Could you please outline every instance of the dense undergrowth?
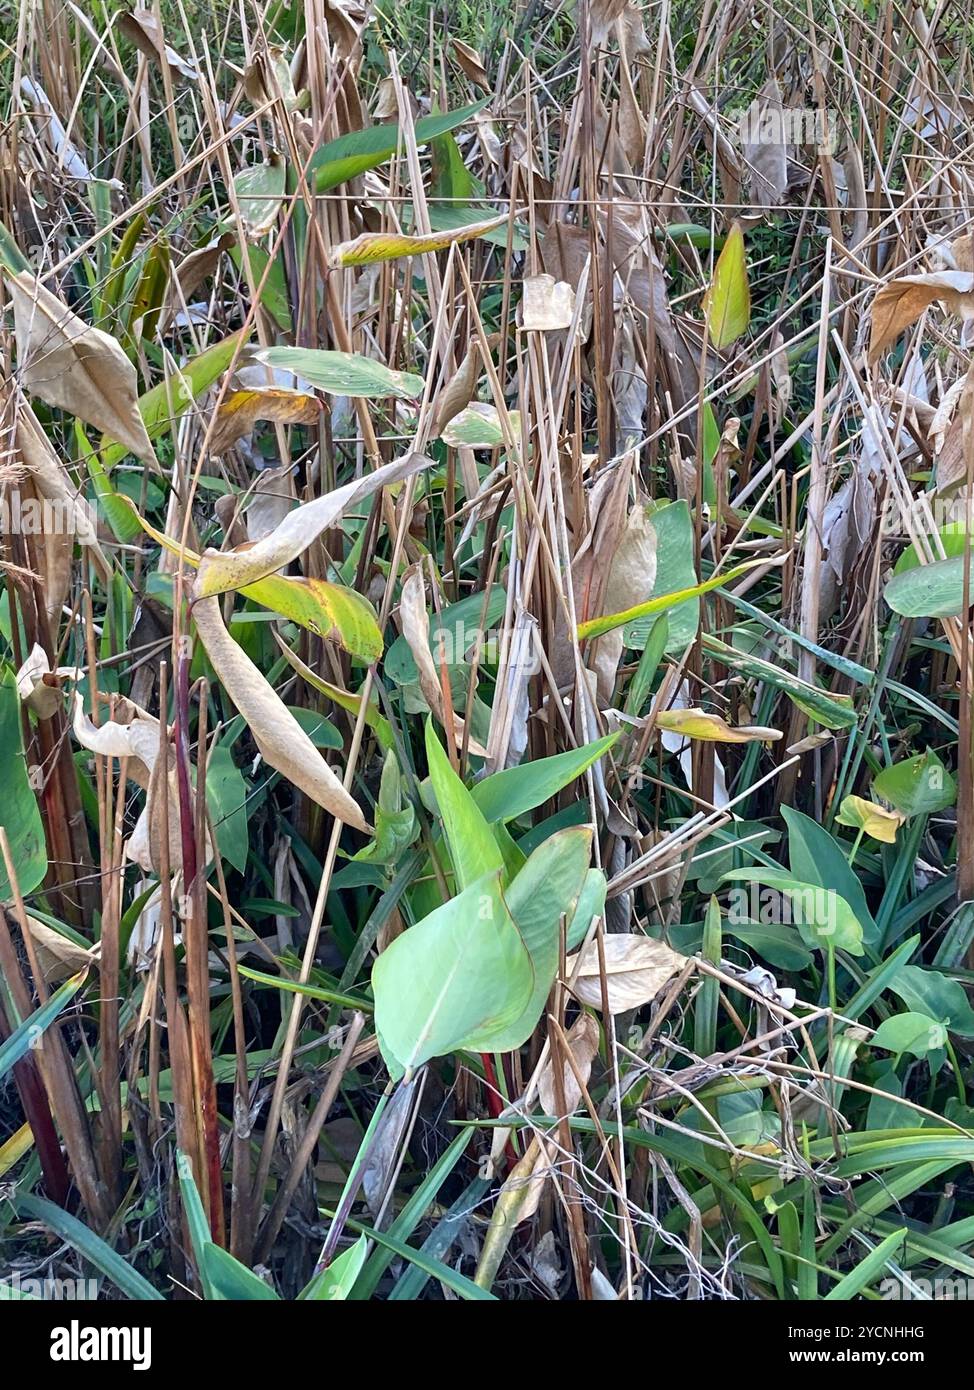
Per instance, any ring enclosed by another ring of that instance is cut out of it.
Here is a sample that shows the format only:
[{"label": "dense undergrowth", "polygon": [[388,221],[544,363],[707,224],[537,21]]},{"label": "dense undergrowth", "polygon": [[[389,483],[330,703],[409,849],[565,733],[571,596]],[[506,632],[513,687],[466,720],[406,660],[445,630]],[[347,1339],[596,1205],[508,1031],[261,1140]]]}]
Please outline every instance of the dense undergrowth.
[{"label": "dense undergrowth", "polygon": [[971,26],[964,5],[576,2],[490,8],[343,1],[117,10],[32,1],[2,10],[2,584],[0,647],[0,1295],[22,1296],[32,1280],[87,1278],[101,1298],[840,1299],[913,1296],[974,1273],[974,1009],[974,839],[968,507],[974,459]]}]

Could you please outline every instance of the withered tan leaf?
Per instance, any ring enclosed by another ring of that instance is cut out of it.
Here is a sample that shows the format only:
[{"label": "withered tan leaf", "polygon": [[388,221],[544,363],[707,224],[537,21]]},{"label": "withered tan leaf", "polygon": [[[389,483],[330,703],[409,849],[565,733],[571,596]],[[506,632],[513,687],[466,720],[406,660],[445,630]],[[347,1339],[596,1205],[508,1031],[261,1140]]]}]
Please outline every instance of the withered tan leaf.
[{"label": "withered tan leaf", "polygon": [[452,45],[457,61],[464,73],[471,82],[485,92],[490,92],[491,86],[482,58],[478,50],[458,39],[452,39]]},{"label": "withered tan leaf", "polygon": [[44,979],[48,983],[60,981],[91,966],[100,953],[100,943],[84,948],[30,914],[26,914],[26,922]]},{"label": "withered tan leaf", "polygon": [[[575,1072],[567,1059],[563,1060],[563,1092],[565,1108],[560,1107],[554,1081],[554,1065],[550,1058],[538,1077],[538,1094],[543,1113],[553,1117],[572,1114],[580,1103],[582,1095]],[[587,1085],[593,1061],[598,1052],[600,1033],[598,1024],[592,1014],[582,1013],[568,1032],[566,1037],[578,1072]]]},{"label": "withered tan leaf", "polygon": [[974,273],[963,271],[942,271],[901,277],[882,286],[873,300],[871,330],[868,358],[871,364],[936,300],[966,321],[974,318]]},{"label": "withered tan leaf", "polygon": [[148,463],[157,463],[139,408],[136,371],[119,344],[108,334],[86,324],[27,271],[8,277],[13,304],[20,382],[26,391],[94,426]]},{"label": "withered tan leaf", "polygon": [[192,611],[197,630],[209,658],[228,696],[243,717],[265,761],[336,818],[364,832],[371,831],[361,809],[263,675],[230,635],[224,623],[218,598],[203,598],[194,603]]},{"label": "withered tan leaf", "polygon": [[[638,1007],[654,999],[670,978],[684,967],[687,959],[661,942],[642,935],[608,934],[603,937],[606,995],[610,1012],[614,1014]],[[566,978],[570,980],[577,963],[579,968],[572,990],[580,1002],[602,1009],[602,986],[598,941],[593,939],[578,955],[570,957],[566,964]]]}]

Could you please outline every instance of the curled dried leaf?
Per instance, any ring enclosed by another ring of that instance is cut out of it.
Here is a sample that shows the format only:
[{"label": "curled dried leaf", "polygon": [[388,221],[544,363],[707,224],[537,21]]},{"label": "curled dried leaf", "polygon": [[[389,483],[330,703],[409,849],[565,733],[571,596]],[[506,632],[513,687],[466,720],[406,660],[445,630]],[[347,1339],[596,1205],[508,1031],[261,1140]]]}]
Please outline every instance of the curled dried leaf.
[{"label": "curled dried leaf", "polygon": [[195,603],[192,611],[197,630],[212,664],[227,694],[245,720],[264,760],[319,805],[338,819],[362,831],[369,832],[370,828],[358,805],[260,671],[229,634],[223,620],[219,602],[216,598],[203,598]]},{"label": "curled dried leaf", "polygon": [[[465,726],[462,718],[446,707],[442,685],[430,648],[430,627],[421,562],[417,562],[406,573],[403,581],[400,603],[400,618],[403,633],[418,669],[422,693],[434,716],[448,732],[452,726],[454,739],[458,747],[463,745]],[[467,744],[469,750],[478,756],[487,756],[487,751],[473,737],[468,737]]]},{"label": "curled dried leaf", "polygon": [[943,271],[932,273],[901,277],[882,286],[873,300],[871,331],[868,358],[871,364],[934,302],[939,302],[952,312],[959,314],[965,322],[974,318],[974,274],[966,271]]},{"label": "curled dried leaf", "polygon": [[108,334],[86,324],[27,271],[8,276],[13,304],[20,381],[26,391],[96,427],[146,462],[156,464],[155,456],[139,409],[136,370],[118,343]]},{"label": "curled dried leaf", "polygon": [[598,1052],[600,1034],[598,1024],[590,1013],[582,1013],[566,1035],[575,1065],[575,1070],[566,1058],[563,1062],[563,1091],[565,1110],[561,1110],[554,1082],[554,1066],[550,1058],[538,1077],[538,1092],[540,1104],[545,1114],[555,1117],[573,1113],[580,1103],[582,1095],[574,1069],[587,1084],[593,1061]]},{"label": "curled dried leaf", "polygon": [[[683,968],[687,959],[660,941],[642,935],[608,934],[602,938],[605,963],[605,990],[610,1012],[616,1014],[638,1007],[654,999],[671,977]],[[566,964],[566,978],[570,980],[577,964],[579,970],[571,989],[580,1002],[601,1009],[603,1004],[601,971],[598,940],[593,940],[578,954],[570,958]]]}]

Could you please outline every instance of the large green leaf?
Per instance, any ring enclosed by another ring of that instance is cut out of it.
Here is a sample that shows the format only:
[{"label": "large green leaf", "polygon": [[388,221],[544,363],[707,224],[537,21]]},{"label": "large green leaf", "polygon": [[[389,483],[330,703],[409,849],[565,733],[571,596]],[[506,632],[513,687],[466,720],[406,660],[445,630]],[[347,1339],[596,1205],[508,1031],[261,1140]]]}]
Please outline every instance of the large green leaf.
[{"label": "large green leaf", "polygon": [[379,361],[355,353],[330,350],[282,346],[263,349],[254,354],[257,359],[269,366],[293,373],[326,393],[357,398],[394,398],[414,401],[423,393],[423,379],[416,375],[391,369]]},{"label": "large green leaf", "polygon": [[846,856],[833,836],[815,820],[791,807],[782,806],[782,814],[789,831],[789,864],[794,878],[837,891],[850,906],[862,929],[864,942],[871,947],[879,941],[880,931],[870,912],[860,880],[848,863]]},{"label": "large green leaf", "polygon": [[533,853],[505,891],[506,902],[534,967],[534,986],[523,1011],[504,1031],[495,1028],[467,1039],[470,1050],[506,1052],[520,1046],[532,1033],[542,1014],[556,974],[559,956],[560,924],[563,916],[571,920],[584,884],[591,856],[592,828],[585,826],[560,831],[548,838]]},{"label": "large green leaf", "polygon": [[[3,769],[3,796],[0,802],[0,823],[6,832],[20,892],[25,896],[35,891],[44,880],[48,864],[44,827],[31,782],[23,746],[20,716],[20,704],[14,673],[7,667],[0,678],[0,765]],[[0,902],[11,898],[11,886],[2,860],[0,860]]]},{"label": "large green leaf", "polygon": [[902,760],[883,770],[873,778],[872,789],[875,794],[905,816],[910,817],[923,814],[934,814],[954,804],[957,794],[955,780],[932,749],[927,749],[925,753]]},{"label": "large green leaf", "polygon": [[974,1038],[974,1011],[961,984],[938,971],[914,965],[906,965],[901,967],[889,983],[889,989],[899,997],[910,1011],[926,1015],[942,1023],[952,1032],[964,1038]]},{"label": "large green leaf", "polygon": [[[966,555],[957,555],[929,564],[919,566],[896,575],[887,583],[884,594],[887,604],[898,614],[907,618],[957,616],[963,612],[964,580],[967,563]],[[974,566],[969,586],[969,597],[974,600]]]},{"label": "large green leaf", "polygon": [[735,222],[732,226],[714,268],[712,282],[704,294],[702,306],[706,317],[711,342],[718,348],[727,347],[746,332],[750,321],[750,292],[747,273],[746,253],[743,231],[739,223]]},{"label": "large green leaf", "polygon": [[723,876],[723,882],[744,882],[772,887],[789,900],[797,928],[807,944],[822,950],[842,950],[854,955],[863,954],[863,929],[851,907],[837,892],[813,882],[803,882],[794,878],[784,870],[753,866],[730,871]]},{"label": "large green leaf", "polygon": [[246,781],[234,762],[229,748],[219,745],[208,754],[206,765],[207,802],[218,846],[223,857],[241,873],[245,870],[249,846],[247,803],[248,790]]},{"label": "large green leaf", "polygon": [[[653,507],[650,514],[657,541],[657,562],[656,581],[652,595],[654,599],[671,592],[688,589],[695,585],[697,578],[694,562],[694,527],[688,504],[684,499]],[[666,614],[667,624],[665,651],[682,653],[695,637],[699,623],[700,597],[694,596],[671,607]],[[624,632],[625,645],[635,650],[643,650],[658,618],[650,614],[627,623]]]},{"label": "large green leaf", "polygon": [[459,886],[464,889],[481,877],[504,869],[503,856],[488,823],[473,797],[452,767],[430,719],[427,719],[425,740],[431,784]]},{"label": "large green leaf", "polygon": [[525,1010],[534,985],[534,972],[529,955],[501,893],[499,871],[481,878],[395,939],[376,959],[372,972],[376,1028],[384,1058],[396,1072],[418,1066],[430,1058],[466,1048],[470,1038],[487,1039],[502,1035]]},{"label": "large green leaf", "polygon": [[505,822],[514,820],[548,801],[581,775],[609,750],[620,736],[613,733],[576,749],[502,770],[474,784],[471,794],[475,803],[488,822]]},{"label": "large green leaf", "polygon": [[[394,154],[402,141],[400,130],[397,124],[382,124],[344,135],[322,146],[313,157],[310,168],[315,193],[323,193],[379,165]],[[423,145],[468,121],[486,105],[487,97],[457,110],[425,117],[415,123],[415,137],[418,145]]]}]

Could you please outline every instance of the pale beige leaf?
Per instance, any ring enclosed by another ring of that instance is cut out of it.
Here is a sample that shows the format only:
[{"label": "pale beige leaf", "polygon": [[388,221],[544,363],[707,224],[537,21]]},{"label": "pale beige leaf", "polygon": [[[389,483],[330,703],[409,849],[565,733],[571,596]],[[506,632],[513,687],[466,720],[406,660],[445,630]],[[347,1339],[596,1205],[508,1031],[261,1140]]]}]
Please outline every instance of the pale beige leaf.
[{"label": "pale beige leaf", "polygon": [[[407,570],[402,585],[399,614],[403,633],[417,667],[423,696],[437,721],[449,732],[451,725],[456,746],[460,747],[463,743],[465,728],[463,719],[445,706],[444,695],[439,673],[430,648],[430,623],[427,609],[422,564],[421,560]],[[487,756],[487,751],[471,735],[467,741],[468,750],[479,756]]]},{"label": "pale beige leaf", "polygon": [[367,833],[370,828],[358,805],[266,679],[226,629],[218,598],[206,598],[196,601],[192,610],[197,630],[212,664],[229,698],[243,717],[265,761],[319,805],[338,819]]},{"label": "pale beige leaf", "polygon": [[744,114],[742,121],[744,141],[744,160],[750,175],[751,203],[757,211],[767,211],[780,204],[788,183],[788,147],[784,135],[784,114],[780,90],[776,81],[772,76]]},{"label": "pale beige leaf", "polygon": [[35,643],[30,653],[16,673],[16,687],[21,700],[41,719],[50,719],[63,704],[63,696],[60,686],[60,678],[83,680],[85,671],[70,667],[60,667],[52,673],[46,652],[39,644]]},{"label": "pale beige leaf", "polygon": [[30,914],[26,914],[26,922],[44,979],[49,983],[62,981],[72,975],[89,968],[100,953],[100,945],[96,944],[88,948],[83,948]]},{"label": "pale beige leaf", "polygon": [[[580,1103],[582,1095],[575,1072],[566,1058],[563,1062],[563,1088],[565,1108],[560,1108],[554,1081],[554,1065],[550,1058],[538,1077],[538,1095],[542,1110],[547,1115],[560,1118],[573,1113]],[[600,1034],[599,1027],[592,1014],[582,1013],[568,1032],[567,1039],[577,1071],[587,1085],[593,1061],[598,1052]]]},{"label": "pale beige leaf", "polygon": [[[168,859],[171,873],[179,872],[182,867],[182,843],[179,813],[179,793],[174,750],[170,749],[164,764],[159,760],[160,738],[159,721],[127,700],[120,701],[116,712],[129,722],[110,720],[96,726],[87,716],[81,696],[76,692],[73,705],[73,733],[83,747],[102,756],[126,760],[127,775],[147,792],[145,805],[125,846],[126,858],[137,864],[147,873],[161,872],[163,837],[165,831],[160,793],[163,775],[167,776]],[[207,858],[212,848],[208,840]]]},{"label": "pale beige leaf", "polygon": [[[601,607],[603,613],[621,612],[648,600],[652,595],[656,578],[656,532],[645,507],[641,503],[631,510],[612,558]],[[602,704],[608,703],[611,697],[624,644],[624,628],[618,627],[598,639],[591,660],[591,665],[597,676],[598,698]]]},{"label": "pale beige leaf", "polygon": [[370,496],[380,487],[403,480],[432,465],[433,461],[424,455],[413,453],[383,466],[323,496],[292,510],[272,533],[248,549],[226,552],[207,549],[202,557],[195,584],[195,597],[208,597],[254,583],[284,567],[304,552],[322,532],[334,524],[346,509]]},{"label": "pale beige leaf", "polygon": [[567,282],[557,281],[549,273],[524,278],[521,311],[521,326],[524,331],[544,331],[561,330],[570,327],[573,318],[575,301],[574,291]]},{"label": "pale beige leaf", "polygon": [[[638,1007],[654,999],[670,978],[684,967],[687,959],[659,941],[640,935],[608,934],[603,937],[605,964],[605,988],[610,1012],[616,1014]],[[572,991],[581,1003],[602,1009],[602,986],[598,940],[593,940],[577,955],[570,957],[566,964],[566,979],[571,979],[576,965],[580,961],[578,973]]]},{"label": "pale beige leaf", "polygon": [[157,462],[139,410],[136,370],[118,343],[109,335],[86,324],[26,271],[8,277],[13,304],[20,382],[26,391],[97,428],[148,463]]},{"label": "pale beige leaf", "polygon": [[871,331],[868,357],[872,364],[933,302],[939,302],[966,321],[974,318],[974,273],[963,271],[944,271],[901,277],[882,286],[873,300]]}]

